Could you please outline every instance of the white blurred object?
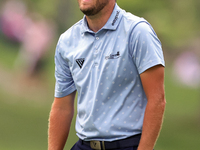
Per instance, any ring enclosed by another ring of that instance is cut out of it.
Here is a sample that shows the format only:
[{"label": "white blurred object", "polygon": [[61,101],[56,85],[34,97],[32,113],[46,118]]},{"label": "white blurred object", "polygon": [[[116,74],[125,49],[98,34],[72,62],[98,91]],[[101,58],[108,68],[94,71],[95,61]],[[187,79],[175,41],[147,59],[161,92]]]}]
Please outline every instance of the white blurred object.
[{"label": "white blurred object", "polygon": [[174,74],[176,79],[183,84],[184,84],[191,87],[196,88],[200,86],[200,63],[197,56],[192,52],[190,52],[189,51],[181,54],[175,61],[173,69]]}]

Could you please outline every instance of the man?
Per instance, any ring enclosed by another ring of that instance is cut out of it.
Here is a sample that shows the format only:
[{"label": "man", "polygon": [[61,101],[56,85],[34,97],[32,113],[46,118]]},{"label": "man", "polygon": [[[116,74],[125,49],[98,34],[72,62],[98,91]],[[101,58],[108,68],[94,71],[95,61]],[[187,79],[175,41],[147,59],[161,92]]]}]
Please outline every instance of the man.
[{"label": "man", "polygon": [[49,134],[49,150],[62,150],[65,146],[74,112],[74,100],[76,92],[78,92],[76,126],[77,136],[81,139],[73,146],[72,150],[85,150],[100,149],[105,150],[109,149],[118,150],[152,150],[157,140],[162,123],[165,106],[164,85],[164,62],[161,44],[149,23],[145,20],[124,11],[117,5],[115,0],[78,0],[80,10],[85,14],[84,18],[73,26],[63,34],[61,36],[58,43],[55,56],[55,62],[56,66],[55,73],[56,78],[55,99],[50,113]]}]

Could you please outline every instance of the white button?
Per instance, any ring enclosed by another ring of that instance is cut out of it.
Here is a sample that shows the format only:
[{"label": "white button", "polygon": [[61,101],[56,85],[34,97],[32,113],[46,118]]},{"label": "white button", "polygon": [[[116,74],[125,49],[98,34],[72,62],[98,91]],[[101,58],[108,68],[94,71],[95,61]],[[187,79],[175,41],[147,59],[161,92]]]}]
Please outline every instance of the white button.
[{"label": "white button", "polygon": [[99,40],[99,37],[96,37],[96,40]]},{"label": "white button", "polygon": [[98,53],[98,50],[95,50],[95,53]]},{"label": "white button", "polygon": [[95,63],[95,67],[98,67],[98,63]]}]

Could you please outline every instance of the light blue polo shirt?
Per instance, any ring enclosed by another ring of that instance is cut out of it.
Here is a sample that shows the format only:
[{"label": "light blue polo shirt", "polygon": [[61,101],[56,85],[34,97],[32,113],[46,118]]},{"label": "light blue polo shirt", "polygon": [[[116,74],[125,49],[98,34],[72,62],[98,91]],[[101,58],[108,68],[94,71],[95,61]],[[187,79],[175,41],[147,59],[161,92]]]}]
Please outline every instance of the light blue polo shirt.
[{"label": "light blue polo shirt", "polygon": [[76,129],[78,137],[84,140],[98,140],[111,141],[125,138],[142,132],[144,114],[147,102],[146,96],[144,92],[140,78],[140,74],[149,68],[159,64],[164,65],[164,59],[160,41],[149,23],[145,20],[124,11],[116,4],[112,14],[108,21],[102,29],[95,33],[88,28],[86,19],[85,17],[61,35],[56,49],[55,58],[55,74],[56,80],[55,93],[55,97],[63,97],[77,90],[78,93],[77,106]]}]

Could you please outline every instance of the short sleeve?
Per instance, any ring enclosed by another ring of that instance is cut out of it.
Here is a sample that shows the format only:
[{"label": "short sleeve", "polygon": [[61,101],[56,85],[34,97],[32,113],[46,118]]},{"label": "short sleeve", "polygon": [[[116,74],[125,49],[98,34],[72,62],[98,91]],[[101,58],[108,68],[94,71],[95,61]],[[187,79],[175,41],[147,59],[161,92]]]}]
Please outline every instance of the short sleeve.
[{"label": "short sleeve", "polygon": [[55,54],[55,77],[56,81],[55,86],[55,91],[54,96],[57,97],[63,97],[68,95],[74,91],[76,90],[76,88],[71,74],[69,66],[67,60],[65,60],[62,56],[62,51],[60,47],[60,42],[58,42],[58,43]]},{"label": "short sleeve", "polygon": [[164,58],[162,48],[161,43],[153,29],[147,22],[139,22],[134,28],[132,32],[131,37],[129,42],[130,44],[131,54],[134,62],[138,70],[139,74],[152,67],[160,64],[161,65],[165,66]]}]

